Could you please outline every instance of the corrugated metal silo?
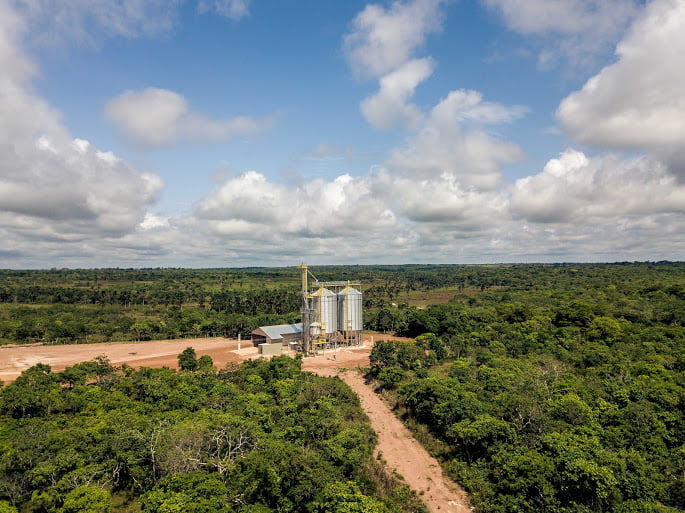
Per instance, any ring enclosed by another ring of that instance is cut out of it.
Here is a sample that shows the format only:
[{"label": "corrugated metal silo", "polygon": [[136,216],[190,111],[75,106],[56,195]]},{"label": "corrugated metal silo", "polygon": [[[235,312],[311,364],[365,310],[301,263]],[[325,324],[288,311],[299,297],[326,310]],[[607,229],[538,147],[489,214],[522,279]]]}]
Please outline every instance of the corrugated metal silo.
[{"label": "corrugated metal silo", "polygon": [[317,315],[317,320],[321,327],[321,331],[326,334],[334,333],[338,330],[337,313],[337,299],[336,294],[321,286],[317,291],[312,294],[312,306]]},{"label": "corrugated metal silo", "polygon": [[345,332],[356,331],[362,331],[363,327],[362,312],[362,293],[348,285],[338,293],[338,329]]}]

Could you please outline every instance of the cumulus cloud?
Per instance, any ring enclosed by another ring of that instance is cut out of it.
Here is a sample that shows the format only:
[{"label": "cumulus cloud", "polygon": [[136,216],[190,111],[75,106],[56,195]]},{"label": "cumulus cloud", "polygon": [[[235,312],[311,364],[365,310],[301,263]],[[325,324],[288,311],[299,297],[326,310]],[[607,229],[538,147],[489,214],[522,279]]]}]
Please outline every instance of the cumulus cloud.
[{"label": "cumulus cloud", "polygon": [[573,65],[587,66],[593,62],[596,54],[605,52],[616,42],[626,27],[639,11],[638,0],[482,0],[487,7],[499,13],[510,29],[528,36],[535,36],[541,39],[543,47],[538,59],[541,67],[551,67],[561,58],[568,58]]},{"label": "cumulus cloud", "polygon": [[416,178],[396,174],[384,168],[374,176],[374,187],[392,207],[397,216],[410,222],[417,232],[433,231],[451,236],[457,233],[467,234],[489,230],[497,223],[501,221],[506,204],[505,198],[497,191],[483,191],[473,188],[464,187],[459,178],[446,172],[433,178]]},{"label": "cumulus cloud", "polygon": [[440,30],[442,23],[442,7],[447,0],[411,0],[409,1],[394,1],[388,9],[376,4],[369,4],[357,15],[352,24],[352,30],[344,37],[344,50],[352,69],[362,77],[379,77],[399,67],[412,58],[414,50],[423,44],[427,36]]},{"label": "cumulus cloud", "polygon": [[376,129],[388,129],[397,126],[408,126],[412,128],[418,128],[424,116],[417,106],[407,102],[413,96],[417,86],[432,74],[434,65],[431,59],[426,58],[409,61],[396,70],[380,78],[380,91],[364,100],[361,105],[361,110],[365,118]]},{"label": "cumulus cloud", "polygon": [[108,235],[119,235],[134,228],[141,222],[146,207],[160,190],[162,185],[160,178],[150,174],[139,174],[111,154],[99,151],[91,146],[87,141],[76,139],[65,145],[42,136],[36,143],[35,148],[25,147],[5,159],[0,168],[0,209],[18,216],[27,216],[44,219],[53,223],[56,231],[62,231],[70,237],[94,233],[104,233]]},{"label": "cumulus cloud", "polygon": [[685,53],[685,3],[679,0],[655,0],[647,5],[643,16],[637,20],[616,48],[617,62],[603,69],[588,81],[580,91],[575,92],[562,101],[556,114],[564,130],[576,140],[593,145],[626,149],[653,149],[682,148],[685,142],[685,69],[681,64]]},{"label": "cumulus cloud", "polygon": [[249,14],[249,0],[200,0],[198,7],[199,12],[215,12],[215,13],[235,21],[239,20],[245,17]]},{"label": "cumulus cloud", "polygon": [[[390,154],[381,167],[362,177],[354,177],[344,174],[331,181],[319,180],[307,181],[296,185],[275,183],[260,173],[251,171],[229,179],[201,201],[194,215],[196,222],[209,227],[214,236],[230,237],[233,249],[249,240],[262,246],[264,241],[286,248],[297,238],[308,248],[311,239],[323,254],[327,251],[325,241],[335,244],[344,239],[358,241],[365,248],[377,248],[379,243],[397,254],[408,254],[424,245],[432,250],[450,240],[484,237],[495,232],[507,215],[507,197],[498,187],[502,163],[519,159],[522,153],[518,146],[492,138],[475,124],[508,122],[523,114],[521,109],[483,101],[480,95],[472,91],[454,91],[433,108],[418,132]],[[330,147],[324,146],[319,150],[328,151]]]},{"label": "cumulus cloud", "polygon": [[327,237],[392,225],[395,216],[386,208],[382,199],[373,197],[369,180],[343,175],[332,181],[316,180],[297,186],[289,186],[271,182],[263,175],[254,171],[250,171],[228,180],[200,203],[195,216],[201,219],[209,221],[215,231],[227,235],[240,235],[260,238],[266,235],[285,234],[307,237]]},{"label": "cumulus cloud", "polygon": [[517,216],[539,223],[584,223],[589,224],[600,221],[615,220],[630,216],[646,216],[660,214],[685,214],[685,187],[677,181],[664,164],[651,158],[644,156],[622,160],[614,155],[591,158],[576,150],[566,150],[559,158],[550,160],[540,174],[516,180],[511,197],[511,210]]},{"label": "cumulus cloud", "polygon": [[242,116],[226,119],[211,119],[204,114],[190,109],[184,97],[176,92],[155,88],[149,88],[139,91],[128,91],[108,101],[105,106],[104,117],[113,122],[127,140],[137,145],[149,147],[165,147],[185,142],[196,143],[209,143],[226,142],[238,136],[253,135],[270,128],[275,120],[275,115],[257,119]]},{"label": "cumulus cloud", "polygon": [[451,92],[433,114],[446,120],[453,119],[459,122],[482,124],[501,124],[510,123],[524,116],[529,111],[528,107],[520,105],[507,106],[494,102],[484,101],[480,92],[469,90],[457,90]]},{"label": "cumulus cloud", "polygon": [[162,186],[161,180],[155,175],[138,172],[112,154],[97,149],[87,141],[72,137],[60,121],[60,114],[32,91],[31,81],[36,68],[22,50],[19,39],[26,29],[24,22],[6,3],[0,6],[0,68],[4,70],[0,83],[0,235],[6,248],[19,252],[24,246],[35,250],[42,241],[82,241],[90,238],[117,237],[137,229]]},{"label": "cumulus cloud", "polygon": [[465,189],[472,188],[491,190],[499,185],[502,163],[518,161],[523,157],[523,152],[517,145],[496,139],[477,127],[465,130],[459,121],[467,118],[478,121],[499,122],[509,121],[523,114],[523,109],[519,107],[508,108],[498,104],[491,103],[481,104],[480,95],[471,91],[453,91],[433,108],[429,117],[420,131],[409,139],[405,147],[393,150],[386,162],[386,167],[395,173],[421,180],[447,176],[452,177]]}]

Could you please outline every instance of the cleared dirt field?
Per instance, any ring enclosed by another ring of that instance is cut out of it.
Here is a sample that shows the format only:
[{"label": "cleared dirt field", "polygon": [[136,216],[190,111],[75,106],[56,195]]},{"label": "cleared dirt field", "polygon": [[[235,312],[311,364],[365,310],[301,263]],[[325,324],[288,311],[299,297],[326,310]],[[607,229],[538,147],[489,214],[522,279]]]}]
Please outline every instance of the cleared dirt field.
[{"label": "cleared dirt field", "polygon": [[[155,367],[166,366],[177,369],[177,355],[188,347],[193,347],[198,355],[210,355],[217,367],[223,367],[229,362],[239,362],[246,358],[237,353],[238,340],[219,338],[202,338],[200,339],[190,339],[123,343],[104,343],[100,344],[4,346],[0,348],[0,380],[7,382],[14,380],[26,369],[38,363],[49,364],[55,372],[77,363],[91,360],[101,355],[107,356],[113,364],[120,365],[125,363],[137,368],[142,366]],[[241,354],[247,346],[252,349],[250,340],[241,342]]]},{"label": "cleared dirt field", "polygon": [[[59,345],[18,345],[0,346],[0,379],[6,383],[14,380],[25,370],[38,363],[50,364],[53,371],[60,371],[79,362],[88,361],[102,355],[107,356],[114,365],[127,364],[136,368],[144,366],[178,368],[177,356],[187,347],[193,347],[198,356],[205,355],[211,356],[216,367],[221,368],[230,362],[236,362],[259,357],[257,349],[253,347],[250,340],[243,340],[238,351],[239,340],[220,337],[173,340],[117,343]],[[331,368],[345,367],[368,366],[369,346],[373,338],[388,340],[392,339],[409,340],[404,338],[382,335],[364,336],[364,346],[353,351],[340,349],[336,352],[330,351],[318,357],[306,361],[315,360],[330,361]],[[335,353],[337,361],[332,359]]]}]

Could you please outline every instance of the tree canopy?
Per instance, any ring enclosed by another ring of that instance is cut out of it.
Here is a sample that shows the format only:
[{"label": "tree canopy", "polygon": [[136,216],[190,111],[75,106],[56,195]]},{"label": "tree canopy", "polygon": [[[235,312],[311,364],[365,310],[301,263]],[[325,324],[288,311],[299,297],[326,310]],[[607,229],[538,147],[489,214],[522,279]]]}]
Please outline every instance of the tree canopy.
[{"label": "tree canopy", "polygon": [[[0,508],[1,512],[109,513],[139,511],[154,513],[183,512],[209,513],[230,512],[293,512],[321,510],[324,499],[336,500],[336,511],[389,512],[415,511],[421,501],[406,501],[404,487],[381,469],[371,455],[376,438],[360,408],[358,399],[340,379],[313,376],[300,370],[301,360],[275,356],[272,360],[258,360],[222,370],[205,365],[195,370],[114,368],[105,361],[82,363],[55,374],[43,363],[29,369],[0,391]],[[389,490],[376,488],[379,478],[394,483]],[[185,352],[196,363],[194,351]]]}]

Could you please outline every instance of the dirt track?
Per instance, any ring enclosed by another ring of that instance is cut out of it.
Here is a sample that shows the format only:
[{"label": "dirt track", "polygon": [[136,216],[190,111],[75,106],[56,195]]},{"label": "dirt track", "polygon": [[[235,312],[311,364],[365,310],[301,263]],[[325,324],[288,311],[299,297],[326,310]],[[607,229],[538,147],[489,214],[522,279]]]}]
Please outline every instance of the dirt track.
[{"label": "dirt track", "polygon": [[369,347],[343,350],[335,353],[335,360],[332,354],[305,359],[303,368],[315,373],[328,376],[337,375],[346,382],[359,397],[363,408],[370,420],[372,428],[378,435],[378,443],[375,450],[375,455],[379,454],[389,467],[402,476],[407,484],[419,494],[429,510],[433,513],[471,513],[467,495],[457,484],[445,477],[439,464],[413,437],[409,431],[370,386],[366,385],[362,376],[354,367],[368,367]]},{"label": "dirt track", "polygon": [[[380,454],[390,468],[402,476],[410,487],[420,494],[425,504],[432,513],[466,513],[471,511],[468,505],[468,498],[462,489],[444,476],[438,462],[430,456],[380,398],[364,381],[357,368],[369,366],[370,340],[366,340],[362,347],[340,349],[315,357],[305,358],[302,369],[322,375],[331,376],[338,375],[357,393],[374,430],[378,433],[379,441],[374,453]],[[0,380],[12,381],[24,370],[37,363],[48,363],[54,371],[59,371],[75,363],[90,360],[104,354],[116,365],[125,363],[135,367],[177,367],[177,355],[187,347],[193,347],[198,355],[210,354],[218,368],[230,362],[238,362],[259,356],[250,341],[243,341],[239,351],[237,340],[218,338],[206,338],[130,343],[117,343],[59,346],[0,346]]]},{"label": "dirt track", "polygon": [[403,477],[408,485],[420,494],[424,503],[432,513],[471,513],[467,494],[456,484],[444,476],[439,463],[413,437],[410,432],[390,410],[386,403],[365,383],[363,378],[358,372],[349,371],[341,374],[341,378],[358,394],[363,408],[371,421],[371,425],[378,435],[378,443],[375,449],[375,455],[379,454],[389,467]]}]

